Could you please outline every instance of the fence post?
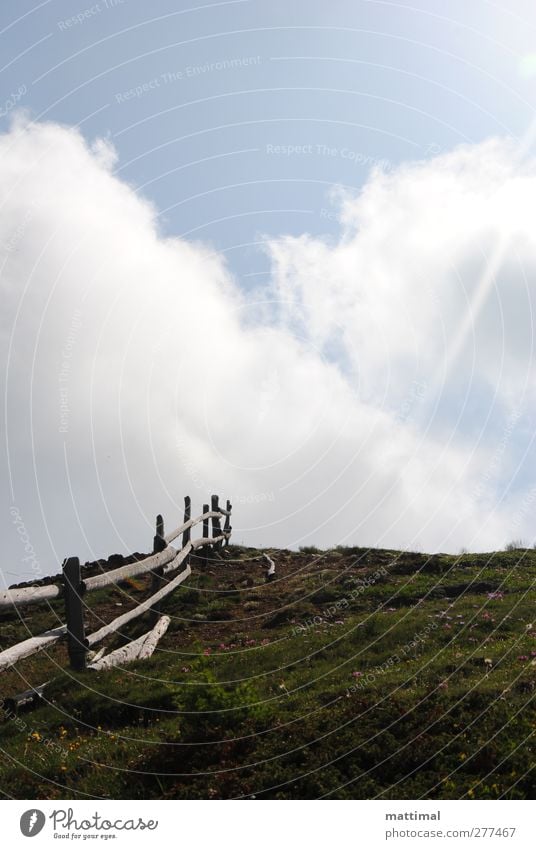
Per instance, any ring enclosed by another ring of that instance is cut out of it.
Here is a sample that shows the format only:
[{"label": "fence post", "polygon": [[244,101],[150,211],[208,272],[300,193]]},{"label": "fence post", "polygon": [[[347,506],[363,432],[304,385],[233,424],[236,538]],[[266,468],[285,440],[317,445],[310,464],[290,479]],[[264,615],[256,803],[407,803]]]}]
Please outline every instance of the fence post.
[{"label": "fence post", "polygon": [[[220,517],[213,517],[212,522],[213,538],[217,537],[221,535],[221,528]],[[211,507],[212,511],[219,512],[219,499],[218,495],[211,495]],[[219,551],[221,547],[221,542],[219,542],[214,545],[214,550]]]},{"label": "fence post", "polygon": [[[202,535],[204,539],[208,539],[209,535],[209,518],[205,518],[203,521],[203,530]],[[207,567],[208,563],[209,546],[205,545],[203,548],[204,556],[204,566]],[[209,513],[210,509],[208,504],[203,504],[203,514]]]},{"label": "fence post", "polygon": [[162,515],[158,514],[156,518],[156,534],[153,541],[153,554],[163,550],[167,546],[164,537],[164,521]]},{"label": "fence post", "polygon": [[[187,495],[184,500],[185,501],[184,518],[184,523],[188,522],[191,518],[191,498]],[[187,528],[183,533],[182,538],[182,549],[186,546],[190,540],[191,536],[191,528]]]},{"label": "fence post", "polygon": [[231,500],[227,500],[226,505],[227,514],[225,518],[224,529],[224,533],[228,534],[223,544],[228,547],[230,535],[232,530],[231,523],[230,524],[231,518],[232,505],[230,501]]},{"label": "fence post", "polygon": [[85,635],[82,598],[83,586],[81,579],[81,571],[79,557],[72,557],[65,560],[63,566],[63,577],[65,601],[68,649],[70,665],[74,670],[79,671],[86,669],[86,659],[88,644]]},{"label": "fence post", "polygon": [[[164,536],[164,521],[162,515],[158,514],[156,518],[156,533],[153,542],[153,553],[157,553],[164,550],[167,546]],[[159,590],[163,583],[162,571],[163,567],[160,567],[152,571],[151,596]],[[160,614],[160,606],[158,603],[152,610],[152,621],[156,620]]]}]

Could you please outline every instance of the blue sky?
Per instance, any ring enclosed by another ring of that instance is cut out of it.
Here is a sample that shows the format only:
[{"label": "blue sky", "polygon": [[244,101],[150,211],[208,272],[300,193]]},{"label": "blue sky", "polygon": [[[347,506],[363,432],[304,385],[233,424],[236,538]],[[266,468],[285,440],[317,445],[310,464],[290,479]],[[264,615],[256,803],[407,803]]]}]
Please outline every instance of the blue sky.
[{"label": "blue sky", "polygon": [[[92,3],[18,1],[0,7],[2,188],[0,276],[4,313],[0,326],[7,433],[1,471],[10,485],[2,507],[15,574],[27,571],[9,511],[15,504],[45,573],[68,553],[88,557],[145,547],[156,511],[175,516],[187,491],[200,503],[212,489],[235,498],[237,541],[281,545],[358,543],[426,549],[495,548],[520,535],[532,543],[534,402],[533,309],[536,250],[532,230],[536,177],[533,137],[536,84],[536,10],[531,2],[336,0],[332,2],[245,0],[209,4],[104,0]],[[73,347],[65,367],[65,340]]]},{"label": "blue sky", "polygon": [[[119,152],[119,173],[159,205],[163,232],[205,238],[224,252],[246,286],[246,275],[266,271],[265,260],[254,244],[259,233],[337,233],[337,223],[328,217],[326,195],[332,183],[359,189],[374,161],[386,159],[395,164],[496,134],[522,136],[532,117],[536,79],[520,72],[523,59],[533,51],[536,37],[536,14],[529,3],[445,2],[388,3],[338,0],[334,3],[251,0],[215,4],[163,2],[76,3],[53,0],[44,3],[22,2],[1,4],[2,86],[5,93],[28,87],[20,103],[36,117],[81,126],[86,137],[109,136]],[[258,62],[194,73],[193,69],[249,58]],[[121,95],[145,84],[154,86],[126,101]],[[301,147],[301,153],[272,153],[278,147]],[[74,24],[65,23],[79,14],[88,16]]]}]

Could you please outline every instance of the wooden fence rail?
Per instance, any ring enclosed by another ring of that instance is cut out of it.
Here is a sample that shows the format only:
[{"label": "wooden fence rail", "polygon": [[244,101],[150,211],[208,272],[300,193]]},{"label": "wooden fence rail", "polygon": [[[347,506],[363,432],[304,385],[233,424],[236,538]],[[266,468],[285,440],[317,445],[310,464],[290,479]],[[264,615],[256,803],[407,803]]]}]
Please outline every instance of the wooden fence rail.
[{"label": "wooden fence rail", "polygon": [[0,610],[16,605],[41,603],[45,601],[50,601],[62,595],[62,587],[57,585],[50,585],[39,587],[28,587],[4,591],[0,593]]},{"label": "wooden fence rail", "polygon": [[[86,669],[88,650],[108,635],[117,632],[127,623],[149,611],[155,613],[161,624],[155,623],[154,633],[158,635],[164,632],[159,614],[159,603],[191,575],[190,555],[201,548],[205,549],[204,562],[207,562],[209,546],[216,551],[229,542],[232,529],[230,524],[232,505],[228,500],[225,509],[219,507],[218,495],[211,498],[211,509],[204,505],[202,514],[191,519],[191,498],[185,497],[184,523],[166,536],[162,515],[157,516],[152,555],[141,560],[82,580],[79,558],[70,557],[63,563],[63,580],[61,584],[8,590],[0,594],[0,610],[23,604],[44,603],[62,597],[65,604],[66,624],[26,640],[0,653],[0,671],[9,667],[18,661],[55,644],[58,640],[67,639],[70,666],[76,670]],[[85,635],[84,612],[84,598],[85,594],[149,572],[153,577],[150,596],[144,601],[88,636]],[[191,531],[197,524],[202,524],[202,537],[192,540]],[[168,544],[182,534],[181,549],[174,548]],[[212,536],[209,536],[209,521],[212,521]],[[97,668],[106,668],[107,663],[101,662]],[[224,524],[223,530],[220,523],[223,518]],[[185,567],[177,574],[179,567]]]}]

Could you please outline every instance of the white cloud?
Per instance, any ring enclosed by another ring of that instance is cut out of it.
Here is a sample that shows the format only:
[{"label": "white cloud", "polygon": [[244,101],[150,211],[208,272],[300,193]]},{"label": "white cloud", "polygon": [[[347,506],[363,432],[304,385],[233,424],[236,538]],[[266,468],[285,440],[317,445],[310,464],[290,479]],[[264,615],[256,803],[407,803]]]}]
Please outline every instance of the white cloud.
[{"label": "white cloud", "polygon": [[[495,141],[386,174],[374,173],[359,198],[342,198],[342,237],[337,245],[307,236],[266,241],[274,265],[273,290],[281,301],[279,320],[270,324],[241,292],[221,257],[201,244],[160,236],[155,208],[112,174],[115,153],[107,141],[88,145],[77,131],[51,124],[33,125],[21,119],[0,140],[0,257],[2,302],[0,341],[8,366],[5,374],[10,465],[15,498],[46,573],[66,554],[100,555],[150,544],[154,514],[160,511],[174,525],[187,492],[199,507],[212,490],[235,499],[235,540],[276,545],[355,543],[456,550],[460,545],[488,548],[504,544],[523,493],[494,512],[496,477],[487,473],[496,443],[486,437],[479,446],[476,437],[455,425],[455,402],[434,415],[434,404],[453,393],[497,385],[501,397],[493,415],[500,423],[526,386],[533,392],[531,313],[534,271],[534,164],[515,165],[509,143]],[[441,377],[441,365],[496,238],[511,236],[507,267],[475,322],[474,332],[447,377]],[[13,528],[7,534],[15,571],[22,555]],[[510,436],[500,463],[510,463]]]},{"label": "white cloud", "polygon": [[[359,374],[362,397],[373,400],[402,398],[415,373],[436,381],[461,328],[469,315],[469,332],[461,355],[464,377],[475,375],[498,387],[502,395],[511,398],[514,391],[522,394],[527,380],[534,391],[532,314],[534,287],[531,282],[536,261],[536,241],[532,227],[536,214],[536,167],[533,159],[520,163],[513,142],[494,140],[479,145],[465,146],[429,161],[409,164],[389,173],[375,172],[357,198],[342,195],[341,219],[344,235],[336,247],[309,237],[287,238],[270,243],[279,295],[289,303],[283,319],[290,327],[302,315],[304,332],[319,346],[342,341]],[[488,276],[490,292],[480,312],[470,313],[482,278]],[[505,247],[495,275],[489,273],[489,261],[500,241]],[[473,364],[470,348],[475,345]]]}]

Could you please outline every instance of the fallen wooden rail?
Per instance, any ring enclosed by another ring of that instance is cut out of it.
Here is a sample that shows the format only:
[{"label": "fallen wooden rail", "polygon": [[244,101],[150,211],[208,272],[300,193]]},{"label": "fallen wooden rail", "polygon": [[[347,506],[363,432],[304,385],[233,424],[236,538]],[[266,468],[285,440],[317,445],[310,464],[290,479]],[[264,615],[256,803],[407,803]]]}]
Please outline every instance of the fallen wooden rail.
[{"label": "fallen wooden rail", "polygon": [[162,616],[153,629],[135,640],[103,657],[94,660],[89,664],[88,668],[97,671],[123,665],[135,660],[148,659],[153,653],[159,640],[166,632],[171,620],[169,616]]},{"label": "fallen wooden rail", "polygon": [[263,554],[263,558],[268,562],[269,566],[266,572],[266,581],[268,582],[272,581],[275,577],[275,563],[267,554]]}]

